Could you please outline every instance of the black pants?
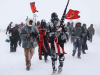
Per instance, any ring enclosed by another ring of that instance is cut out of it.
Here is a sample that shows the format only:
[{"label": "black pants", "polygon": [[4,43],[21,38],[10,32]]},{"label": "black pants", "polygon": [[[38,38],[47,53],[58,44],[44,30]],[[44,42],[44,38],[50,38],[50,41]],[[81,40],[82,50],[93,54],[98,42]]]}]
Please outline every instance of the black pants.
[{"label": "black pants", "polygon": [[21,45],[21,38],[19,36],[19,45]]},{"label": "black pants", "polygon": [[[48,53],[42,48],[44,47],[41,47],[41,55],[45,56],[44,57],[44,60],[47,60]],[[40,57],[40,56],[39,55],[39,57]]]},{"label": "black pants", "polygon": [[11,52],[16,51],[17,45],[17,41],[11,40],[10,41],[10,50]]},{"label": "black pants", "polygon": [[82,51],[85,52],[83,51],[88,50],[87,43],[87,41],[84,41],[82,44]]},{"label": "black pants", "polygon": [[91,33],[90,36],[90,41],[92,42],[93,35]]},{"label": "black pants", "polygon": [[[51,53],[52,65],[53,70],[56,70],[56,65],[57,57],[59,57],[59,67],[63,67],[63,63],[65,59],[64,54],[59,54],[55,53],[55,50],[53,42],[51,45]],[[64,49],[64,43],[62,44],[59,45]]]}]

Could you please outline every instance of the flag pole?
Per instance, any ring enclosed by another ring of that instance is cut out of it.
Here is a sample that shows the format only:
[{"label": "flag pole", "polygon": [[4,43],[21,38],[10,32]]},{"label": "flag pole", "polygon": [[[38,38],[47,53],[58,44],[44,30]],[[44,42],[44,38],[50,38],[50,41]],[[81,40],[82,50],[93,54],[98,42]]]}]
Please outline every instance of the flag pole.
[{"label": "flag pole", "polygon": [[35,13],[33,16],[33,19],[35,23],[34,23],[36,26],[36,17],[38,17]]},{"label": "flag pole", "polygon": [[70,20],[70,22],[71,24],[72,20]]},{"label": "flag pole", "polygon": [[34,13],[33,15],[33,22],[34,20]]},{"label": "flag pole", "polygon": [[[35,22],[36,24],[36,19],[38,18],[35,18]],[[36,17],[38,17],[37,14]]]},{"label": "flag pole", "polygon": [[26,22],[28,18],[28,17],[27,15]]},{"label": "flag pole", "polygon": [[36,24],[36,13],[35,15],[35,26]]},{"label": "flag pole", "polygon": [[34,19],[34,13],[33,15],[33,21]]},{"label": "flag pole", "polygon": [[68,0],[67,3],[66,7],[65,8],[64,12],[61,19],[60,24],[62,28],[63,32],[65,32],[63,24],[64,22],[67,9],[68,5],[70,0]]}]

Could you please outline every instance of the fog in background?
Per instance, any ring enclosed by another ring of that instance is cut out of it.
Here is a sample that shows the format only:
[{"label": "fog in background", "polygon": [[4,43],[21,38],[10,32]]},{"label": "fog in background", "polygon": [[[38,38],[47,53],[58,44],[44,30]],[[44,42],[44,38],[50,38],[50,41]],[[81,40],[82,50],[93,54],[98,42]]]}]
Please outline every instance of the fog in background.
[{"label": "fog in background", "polygon": [[[47,23],[48,22],[49,22],[51,17],[51,13],[54,12],[56,12],[58,15],[59,19],[61,19],[63,13],[66,5],[67,4],[67,0],[0,0],[0,28],[4,28],[7,27],[7,26],[11,21],[15,23],[20,24],[22,22],[26,23],[25,22],[25,21],[28,15],[29,18],[33,18],[33,14],[30,7],[30,2],[35,2],[35,5],[37,9],[40,12],[36,12],[36,14],[38,17],[37,16],[37,21],[41,21],[41,19],[45,19]],[[93,23],[95,28],[99,30],[97,30],[99,34],[100,32],[100,20],[99,22],[100,18],[99,13],[100,13],[99,6],[100,8],[99,2],[100,4],[100,0],[70,0],[67,11],[67,13],[69,9],[77,10],[80,11],[80,19],[73,20],[73,22],[80,21],[83,23],[86,23],[88,28],[92,22]],[[66,19],[65,18],[65,23],[68,23],[66,22],[71,21]]]}]

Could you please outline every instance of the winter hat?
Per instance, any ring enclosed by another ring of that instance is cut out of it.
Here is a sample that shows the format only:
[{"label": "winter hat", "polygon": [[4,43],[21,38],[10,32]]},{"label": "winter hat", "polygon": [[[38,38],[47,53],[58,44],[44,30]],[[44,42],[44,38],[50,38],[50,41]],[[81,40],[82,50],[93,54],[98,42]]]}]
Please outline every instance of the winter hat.
[{"label": "winter hat", "polygon": [[75,23],[73,22],[69,23],[72,25]]},{"label": "winter hat", "polygon": [[76,25],[77,27],[77,25],[81,26],[81,22],[77,22]]},{"label": "winter hat", "polygon": [[46,20],[42,19],[41,22],[44,23],[42,22],[46,23]]},{"label": "winter hat", "polygon": [[93,27],[93,24],[91,24],[90,27]]},{"label": "winter hat", "polygon": [[46,20],[42,19],[41,22],[41,28],[45,28],[46,26]]},{"label": "winter hat", "polygon": [[37,23],[40,23],[40,21],[37,21]]},{"label": "winter hat", "polygon": [[29,26],[33,26],[34,24],[34,23],[33,19],[29,18],[26,20],[26,24]]},{"label": "winter hat", "polygon": [[82,19],[77,19],[74,23],[74,26],[76,26],[76,23],[80,22],[82,26],[83,24],[81,20]]},{"label": "winter hat", "polygon": [[58,17],[57,13],[53,12],[51,15],[51,20],[54,24],[54,21],[58,21],[59,20]]},{"label": "winter hat", "polygon": [[11,25],[11,28],[14,28],[15,26],[15,24],[13,22]]},{"label": "winter hat", "polygon": [[83,26],[86,26],[86,24],[83,24]]},{"label": "winter hat", "polygon": [[23,22],[21,22],[21,25],[23,25]]},{"label": "winter hat", "polygon": [[54,11],[51,15],[51,17],[52,19],[56,17],[58,18],[58,16]]}]

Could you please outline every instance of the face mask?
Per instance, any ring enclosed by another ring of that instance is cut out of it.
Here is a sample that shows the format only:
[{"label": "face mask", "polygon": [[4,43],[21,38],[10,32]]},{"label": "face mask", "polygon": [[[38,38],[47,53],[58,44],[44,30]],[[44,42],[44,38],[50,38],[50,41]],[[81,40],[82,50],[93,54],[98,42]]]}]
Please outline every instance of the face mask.
[{"label": "face mask", "polygon": [[57,17],[53,17],[52,20],[53,22],[57,20],[58,22],[58,18]]},{"label": "face mask", "polygon": [[46,26],[46,24],[45,23],[41,23],[41,28],[45,28]]},{"label": "face mask", "polygon": [[56,19],[54,22],[55,26],[58,22]]}]

